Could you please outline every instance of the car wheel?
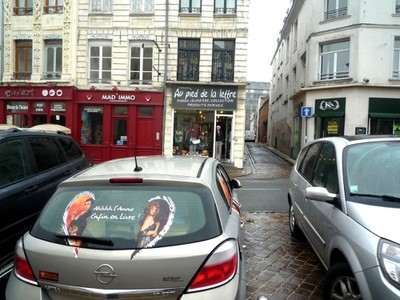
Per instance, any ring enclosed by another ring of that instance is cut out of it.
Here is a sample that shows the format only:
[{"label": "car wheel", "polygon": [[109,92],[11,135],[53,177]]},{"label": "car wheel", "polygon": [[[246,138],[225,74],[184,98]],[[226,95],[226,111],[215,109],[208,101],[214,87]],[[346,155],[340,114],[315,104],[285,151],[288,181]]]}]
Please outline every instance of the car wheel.
[{"label": "car wheel", "polygon": [[339,299],[362,299],[361,293],[358,286],[356,279],[347,263],[339,263],[332,266],[328,271],[325,277],[323,285],[323,299],[328,299],[332,300]]},{"label": "car wheel", "polygon": [[301,238],[301,234],[300,229],[297,224],[295,217],[294,210],[292,203],[290,201],[289,206],[289,228],[291,236],[297,239]]}]

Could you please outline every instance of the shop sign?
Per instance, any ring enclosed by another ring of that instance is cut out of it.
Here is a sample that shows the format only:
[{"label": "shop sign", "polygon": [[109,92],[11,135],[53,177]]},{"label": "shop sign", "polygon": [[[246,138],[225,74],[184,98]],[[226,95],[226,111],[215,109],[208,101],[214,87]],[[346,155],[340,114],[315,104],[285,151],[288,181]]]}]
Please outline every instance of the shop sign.
[{"label": "shop sign", "polygon": [[101,99],[106,101],[115,102],[122,102],[133,101],[136,99],[135,95],[123,94],[113,94],[115,95],[109,94],[105,94],[107,95],[102,95]]},{"label": "shop sign", "polygon": [[65,112],[66,108],[65,110],[65,103],[63,102],[55,102],[51,103],[51,112]]},{"label": "shop sign", "polygon": [[337,120],[333,120],[328,122],[327,131],[328,131],[328,135],[338,135],[339,133],[339,125]]},{"label": "shop sign", "polygon": [[84,107],[83,110],[83,112],[90,113],[102,113],[103,111],[102,107]]},{"label": "shop sign", "polygon": [[45,103],[43,102],[35,102],[33,106],[34,106],[34,112],[37,113],[45,113]]},{"label": "shop sign", "polygon": [[175,108],[205,109],[228,109],[232,110],[236,109],[237,103],[237,87],[197,86],[175,86],[173,89],[172,102],[172,106]]},{"label": "shop sign", "polygon": [[27,112],[29,107],[27,102],[9,102],[6,104],[6,108],[7,112]]},{"label": "shop sign", "polygon": [[315,116],[318,117],[329,117],[338,116],[336,117],[343,116],[345,113],[345,106],[346,98],[334,98],[330,99],[316,99],[315,102]]},{"label": "shop sign", "polygon": [[21,88],[19,89],[9,89],[5,90],[5,95],[7,98],[12,97],[19,97],[34,96],[34,89],[32,88],[25,89]]}]

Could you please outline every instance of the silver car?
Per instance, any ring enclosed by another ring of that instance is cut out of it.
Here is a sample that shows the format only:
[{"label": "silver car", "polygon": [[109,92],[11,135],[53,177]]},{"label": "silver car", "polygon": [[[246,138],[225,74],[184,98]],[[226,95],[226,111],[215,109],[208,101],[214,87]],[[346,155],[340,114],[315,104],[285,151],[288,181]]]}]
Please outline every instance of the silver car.
[{"label": "silver car", "polygon": [[170,156],[150,156],[113,160],[90,168],[60,184],[31,231],[25,234],[17,243],[16,250],[15,268],[7,284],[6,299],[55,300],[86,299],[245,299],[246,291],[245,268],[242,248],[240,207],[235,190],[241,183],[235,179],[231,180],[223,167],[217,160],[208,157]]},{"label": "silver car", "polygon": [[305,236],[324,266],[328,270],[324,279],[323,290],[324,299],[400,299],[400,293],[400,156],[400,137],[355,136],[351,137],[334,137],[315,140],[303,148],[297,159],[290,176],[291,184],[288,195],[289,205],[289,226],[291,234],[296,237]]}]

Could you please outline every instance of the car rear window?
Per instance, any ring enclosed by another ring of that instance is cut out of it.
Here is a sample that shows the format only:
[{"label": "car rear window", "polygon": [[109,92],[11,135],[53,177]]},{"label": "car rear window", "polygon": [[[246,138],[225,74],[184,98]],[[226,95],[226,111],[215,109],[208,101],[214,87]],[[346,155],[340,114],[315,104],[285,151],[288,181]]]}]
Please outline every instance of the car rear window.
[{"label": "car rear window", "polygon": [[[42,212],[31,233],[35,237],[57,243],[74,246],[105,249],[136,249],[184,244],[210,239],[221,234],[215,205],[210,191],[202,185],[178,187],[164,186],[117,186],[96,186],[90,187],[86,186],[84,190],[73,187],[67,187],[59,188]],[[93,242],[88,238],[93,238],[111,241],[109,245]],[[83,239],[71,239],[75,235]],[[62,237],[68,235],[70,239]]]}]

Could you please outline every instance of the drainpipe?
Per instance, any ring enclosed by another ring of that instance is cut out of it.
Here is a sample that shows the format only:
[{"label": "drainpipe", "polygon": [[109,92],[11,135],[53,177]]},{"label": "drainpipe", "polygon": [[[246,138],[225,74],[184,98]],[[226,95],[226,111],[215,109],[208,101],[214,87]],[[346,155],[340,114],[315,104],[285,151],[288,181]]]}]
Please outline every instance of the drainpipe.
[{"label": "drainpipe", "polygon": [[1,36],[0,51],[0,83],[3,83],[3,79],[4,63],[4,5],[3,0],[0,0],[0,11],[1,9],[0,16],[0,32]]},{"label": "drainpipe", "polygon": [[163,82],[164,98],[163,126],[162,131],[162,143],[161,143],[163,151],[164,152],[165,127],[166,121],[166,111],[167,107],[166,103],[167,103],[166,99],[167,91],[167,83],[166,85],[167,79],[167,70],[168,60],[167,62],[168,56],[168,45],[169,41],[168,37],[169,25],[169,0],[166,0],[165,3],[166,3],[165,12],[165,35],[164,66],[164,84]]}]

